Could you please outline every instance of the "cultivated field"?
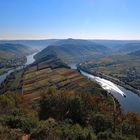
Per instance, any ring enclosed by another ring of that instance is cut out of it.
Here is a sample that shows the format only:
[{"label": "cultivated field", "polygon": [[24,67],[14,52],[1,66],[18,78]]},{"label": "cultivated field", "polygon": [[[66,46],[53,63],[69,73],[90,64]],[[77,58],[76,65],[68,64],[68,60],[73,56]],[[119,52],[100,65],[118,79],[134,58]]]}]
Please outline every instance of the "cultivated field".
[{"label": "cultivated field", "polygon": [[71,69],[64,65],[63,64],[62,62],[54,57],[54,58],[51,57],[44,61],[40,63],[40,62],[35,64],[31,66],[26,69],[23,75],[22,82],[22,92],[24,96],[24,98],[29,99],[34,99],[39,98],[40,95],[50,87],[52,86],[58,88],[56,89],[64,90],[68,90],[70,91],[77,90],[84,87],[89,84],[90,81],[79,73],[78,71],[74,70]]}]

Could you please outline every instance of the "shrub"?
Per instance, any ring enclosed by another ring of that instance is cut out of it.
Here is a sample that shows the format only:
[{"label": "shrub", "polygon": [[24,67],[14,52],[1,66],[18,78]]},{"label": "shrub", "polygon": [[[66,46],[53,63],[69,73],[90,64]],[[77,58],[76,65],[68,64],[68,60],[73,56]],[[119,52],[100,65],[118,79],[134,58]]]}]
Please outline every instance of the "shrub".
[{"label": "shrub", "polygon": [[19,140],[23,134],[22,133],[19,129],[10,129],[7,127],[3,127],[5,126],[0,125],[0,140]]},{"label": "shrub", "polygon": [[92,126],[96,133],[97,135],[99,132],[103,132],[107,130],[111,130],[112,132],[113,126],[112,120],[108,117],[102,114],[93,114],[92,121],[91,119]]},{"label": "shrub", "polygon": [[45,139],[50,140],[54,139],[61,140],[95,140],[96,138],[94,132],[91,130],[86,128],[82,128],[80,125],[76,124],[71,124],[64,122],[56,122],[54,119],[50,118],[49,119],[45,121],[41,121],[39,125],[36,129],[34,129],[33,133],[31,135],[31,139],[40,140],[47,140]]}]

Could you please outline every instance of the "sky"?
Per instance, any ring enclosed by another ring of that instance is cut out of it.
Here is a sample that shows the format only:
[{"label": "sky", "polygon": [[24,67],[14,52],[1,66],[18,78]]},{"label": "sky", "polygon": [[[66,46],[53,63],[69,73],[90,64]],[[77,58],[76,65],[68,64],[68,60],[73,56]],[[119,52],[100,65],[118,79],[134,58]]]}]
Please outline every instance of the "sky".
[{"label": "sky", "polygon": [[140,0],[0,0],[0,39],[39,39],[62,38],[97,39],[112,39],[140,40]]}]

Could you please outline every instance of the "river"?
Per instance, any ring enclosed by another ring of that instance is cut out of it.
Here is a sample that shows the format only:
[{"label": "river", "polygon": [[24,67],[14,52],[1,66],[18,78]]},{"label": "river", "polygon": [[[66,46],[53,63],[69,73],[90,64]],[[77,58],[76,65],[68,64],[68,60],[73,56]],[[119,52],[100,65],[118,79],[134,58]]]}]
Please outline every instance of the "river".
[{"label": "river", "polygon": [[[0,75],[0,85],[7,77],[7,76],[16,70],[22,69],[24,66],[19,66],[21,67],[14,68],[8,71],[7,73]],[[30,55],[27,56],[27,63],[26,61],[25,66],[32,64],[35,60],[34,61],[34,57],[37,53],[38,52],[34,53]]]},{"label": "river", "polygon": [[[123,111],[126,112],[137,112],[140,116],[140,97],[138,95],[131,91],[124,88],[124,87],[117,85],[110,81],[93,75],[88,73],[81,70],[81,74],[87,77],[92,81],[96,81],[101,87],[112,94],[119,102]],[[76,64],[70,64],[69,66],[73,69],[77,69],[77,68]]]},{"label": "river", "polygon": [[140,116],[140,97],[138,95],[131,91],[126,89],[125,88],[115,84],[108,80],[92,75],[87,73],[88,72],[81,71],[81,75],[82,74],[87,77],[91,80],[96,81],[100,86],[101,84],[101,87],[111,93],[119,102],[123,111],[126,112],[137,112]]},{"label": "river", "polygon": [[36,52],[32,54],[27,56],[27,61],[25,65],[26,65],[26,66],[31,64],[35,61],[34,56],[39,52]]}]

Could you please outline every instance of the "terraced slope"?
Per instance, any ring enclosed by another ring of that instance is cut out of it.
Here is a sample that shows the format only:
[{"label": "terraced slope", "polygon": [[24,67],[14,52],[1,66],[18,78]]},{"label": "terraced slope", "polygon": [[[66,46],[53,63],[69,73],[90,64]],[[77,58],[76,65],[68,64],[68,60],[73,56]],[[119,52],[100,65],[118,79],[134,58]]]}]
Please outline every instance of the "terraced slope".
[{"label": "terraced slope", "polygon": [[[76,70],[73,70],[69,68],[66,64],[62,63],[62,61],[55,56],[54,55],[50,55],[36,62],[30,66],[25,70],[21,81],[22,81],[21,91],[23,96],[23,101],[22,106],[29,106],[28,103],[30,103],[40,98],[43,93],[48,90],[49,87],[54,87],[59,90],[69,92],[73,92],[80,91],[80,93],[83,92],[92,92],[98,98],[103,98],[103,104],[105,100],[105,102],[109,102],[106,105],[111,102],[112,102],[112,98],[108,97],[106,91],[103,90],[97,83],[93,82],[92,82],[82,75]],[[106,107],[107,108],[109,109],[110,108]]]},{"label": "terraced slope", "polygon": [[23,76],[23,92],[24,94],[39,93],[44,90],[51,86],[55,86],[58,89],[66,90],[70,90],[77,89],[86,85],[89,81],[77,71],[75,70],[70,69],[67,65],[63,64],[59,59],[54,56],[48,56],[48,57],[45,61],[41,62],[37,62],[26,70]]}]

